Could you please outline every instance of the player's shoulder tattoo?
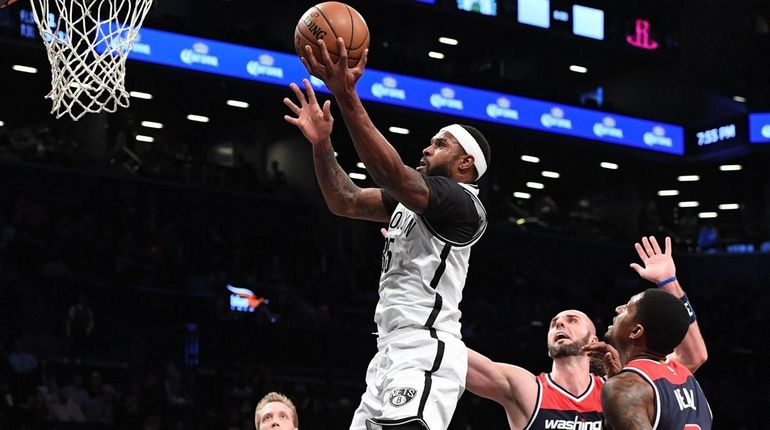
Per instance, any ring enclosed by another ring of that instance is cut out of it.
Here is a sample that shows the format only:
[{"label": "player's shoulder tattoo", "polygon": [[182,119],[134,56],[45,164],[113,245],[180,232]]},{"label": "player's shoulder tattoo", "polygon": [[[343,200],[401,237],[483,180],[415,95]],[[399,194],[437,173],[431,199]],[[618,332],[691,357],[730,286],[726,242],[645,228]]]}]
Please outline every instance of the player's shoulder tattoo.
[{"label": "player's shoulder tattoo", "polygon": [[654,393],[651,386],[643,380],[640,376],[630,372],[623,372],[613,377],[608,379],[604,386],[601,395],[602,406],[608,429],[614,430],[635,429],[651,429],[652,402],[654,401]]}]

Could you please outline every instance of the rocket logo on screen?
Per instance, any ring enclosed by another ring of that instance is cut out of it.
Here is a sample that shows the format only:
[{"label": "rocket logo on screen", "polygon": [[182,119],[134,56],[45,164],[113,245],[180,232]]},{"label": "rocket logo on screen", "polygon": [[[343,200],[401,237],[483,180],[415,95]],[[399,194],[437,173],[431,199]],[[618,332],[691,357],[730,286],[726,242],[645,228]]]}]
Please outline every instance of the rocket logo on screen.
[{"label": "rocket logo on screen", "polygon": [[227,289],[232,293],[230,297],[230,310],[238,312],[252,312],[262,304],[267,304],[269,299],[257,297],[252,291],[248,289],[235,287],[231,285],[227,285]]},{"label": "rocket logo on screen", "polygon": [[659,45],[657,41],[650,38],[650,21],[643,19],[637,19],[635,22],[635,34],[626,36],[626,40],[628,44],[641,49],[649,50],[653,50],[657,49]]}]

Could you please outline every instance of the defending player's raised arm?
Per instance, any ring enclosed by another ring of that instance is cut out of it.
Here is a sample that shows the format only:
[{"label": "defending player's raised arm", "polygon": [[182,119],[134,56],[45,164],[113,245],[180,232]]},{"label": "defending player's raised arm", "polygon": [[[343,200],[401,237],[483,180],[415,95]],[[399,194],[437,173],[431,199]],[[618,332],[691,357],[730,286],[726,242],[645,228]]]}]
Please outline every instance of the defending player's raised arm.
[{"label": "defending player's raised arm", "polygon": [[644,267],[634,262],[630,265],[643,279],[653,282],[660,288],[679,298],[685,303],[691,316],[691,323],[684,339],[669,356],[687,367],[693,373],[707,360],[708,355],[706,346],[693,312],[685,293],[676,277],[676,270],[672,255],[671,237],[665,237],[665,250],[661,249],[655,237],[651,236],[648,238],[643,236],[642,243],[636,243],[635,247]]},{"label": "defending player's raised arm", "polygon": [[374,125],[364,107],[356,91],[356,85],[363,73],[368,54],[368,49],[355,67],[349,68],[347,61],[347,51],[341,38],[335,41],[339,47],[340,56],[336,64],[332,60],[322,39],[318,41],[322,56],[320,60],[315,58],[310,47],[306,47],[306,55],[302,57],[303,63],[311,74],[323,80],[337,101],[357,153],[375,183],[389,191],[394,198],[415,212],[422,213],[428,205],[429,191],[422,175],[413,168],[405,166],[399,154]]},{"label": "defending player's raised arm", "polygon": [[388,218],[388,213],[382,199],[381,190],[376,188],[361,188],[355,185],[337,162],[331,142],[330,136],[333,125],[333,118],[330,111],[330,101],[326,101],[321,108],[309,80],[303,80],[307,96],[293,82],[290,86],[296,97],[299,105],[288,98],[284,98],[284,103],[296,116],[285,115],[284,119],[289,123],[296,126],[312,145],[314,165],[317,179],[326,203],[330,210],[337,215],[380,222],[386,222]]},{"label": "defending player's raised arm", "polygon": [[628,372],[624,372],[607,380],[601,392],[601,400],[605,423],[605,428],[609,430],[645,430],[652,429],[653,404],[654,394],[650,385],[637,376]]},{"label": "defending player's raised arm", "polygon": [[700,366],[708,360],[708,353],[706,345],[701,333],[697,320],[694,319],[694,314],[691,306],[685,294],[678,281],[674,280],[668,284],[660,287],[679,298],[684,297],[692,320],[686,335],[680,344],[675,348],[673,353],[668,356],[679,362],[688,368],[694,374]]}]

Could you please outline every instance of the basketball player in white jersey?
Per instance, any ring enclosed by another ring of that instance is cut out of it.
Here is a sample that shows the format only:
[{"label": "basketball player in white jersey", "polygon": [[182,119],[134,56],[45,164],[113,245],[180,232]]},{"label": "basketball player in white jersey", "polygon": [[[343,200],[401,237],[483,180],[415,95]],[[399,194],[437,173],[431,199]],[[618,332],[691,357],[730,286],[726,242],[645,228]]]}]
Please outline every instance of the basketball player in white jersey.
[{"label": "basketball player in white jersey", "polygon": [[296,116],[285,115],[285,120],[298,127],[312,145],[316,175],[326,203],[333,213],[352,218],[388,223],[383,252],[379,296],[374,319],[378,330],[378,352],[370,363],[366,376],[367,388],[350,426],[350,430],[397,429],[446,430],[464,388],[467,369],[467,351],[461,339],[459,304],[468,269],[470,248],[485,231],[487,220],[475,183],[485,172],[489,163],[489,146],[483,135],[473,127],[455,124],[442,128],[432,139],[416,169],[405,166],[397,152],[372,123],[354,88],[366,64],[366,54],[355,68],[348,68],[344,46],[338,63],[332,61],[324,45],[320,62],[308,50],[303,60],[310,73],[323,80],[336,99],[356,150],[378,188],[358,188],[336,162],[330,138],[333,120],[328,100],[320,107],[309,81],[303,80],[307,96],[294,84],[290,85],[300,105],[287,98],[283,101]]}]

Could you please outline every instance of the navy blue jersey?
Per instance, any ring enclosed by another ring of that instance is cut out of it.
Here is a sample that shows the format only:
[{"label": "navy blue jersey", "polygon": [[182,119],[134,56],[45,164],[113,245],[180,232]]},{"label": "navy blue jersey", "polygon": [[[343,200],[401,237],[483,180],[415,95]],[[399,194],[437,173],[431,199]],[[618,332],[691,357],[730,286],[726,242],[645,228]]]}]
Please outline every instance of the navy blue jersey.
[{"label": "navy blue jersey", "polygon": [[690,371],[683,365],[673,360],[658,361],[649,359],[638,359],[630,361],[622,371],[635,373],[651,384],[655,396],[653,429],[668,430],[710,430],[712,426],[712,414],[710,407],[700,386]]}]

